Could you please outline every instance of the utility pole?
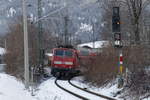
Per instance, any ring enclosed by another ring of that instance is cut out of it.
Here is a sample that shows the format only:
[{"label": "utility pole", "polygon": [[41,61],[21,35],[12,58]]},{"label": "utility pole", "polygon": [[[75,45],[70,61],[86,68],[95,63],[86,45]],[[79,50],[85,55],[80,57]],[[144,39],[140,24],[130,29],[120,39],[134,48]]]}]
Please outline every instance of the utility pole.
[{"label": "utility pole", "polygon": [[27,0],[23,0],[22,3],[23,3],[22,7],[23,5],[23,24],[24,38],[24,74],[25,82],[25,86],[28,90],[29,86],[29,59],[28,46],[28,35],[27,22],[26,8],[26,2],[25,1]]},{"label": "utility pole", "polygon": [[[38,23],[39,34],[38,32],[39,42],[38,41],[39,46],[39,60],[38,58],[39,65],[40,73],[43,73],[44,60],[43,62],[44,58],[44,54],[43,41],[43,35],[42,24],[42,20],[39,20]],[[42,1],[40,0],[38,0],[38,19],[41,19],[42,17]]]}]

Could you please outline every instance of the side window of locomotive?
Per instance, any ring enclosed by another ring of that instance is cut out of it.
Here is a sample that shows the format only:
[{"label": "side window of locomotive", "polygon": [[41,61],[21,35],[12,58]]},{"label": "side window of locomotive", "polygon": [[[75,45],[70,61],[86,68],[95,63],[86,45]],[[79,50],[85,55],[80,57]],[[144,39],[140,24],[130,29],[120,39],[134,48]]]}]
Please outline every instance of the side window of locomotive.
[{"label": "side window of locomotive", "polygon": [[80,51],[80,56],[89,56],[89,51]]},{"label": "side window of locomotive", "polygon": [[56,50],[55,52],[55,56],[63,56],[64,52],[63,50]]},{"label": "side window of locomotive", "polygon": [[65,56],[68,57],[72,57],[73,55],[73,51],[67,50],[65,52]]}]

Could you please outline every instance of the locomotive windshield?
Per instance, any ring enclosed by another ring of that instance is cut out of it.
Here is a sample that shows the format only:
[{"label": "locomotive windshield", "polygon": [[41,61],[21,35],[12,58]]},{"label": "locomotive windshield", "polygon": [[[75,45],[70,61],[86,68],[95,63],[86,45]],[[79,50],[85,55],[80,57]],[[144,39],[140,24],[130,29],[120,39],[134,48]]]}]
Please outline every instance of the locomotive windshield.
[{"label": "locomotive windshield", "polygon": [[73,51],[69,50],[55,50],[55,56],[59,56],[68,57],[72,57],[73,55]]},{"label": "locomotive windshield", "polygon": [[55,52],[55,56],[63,56],[64,52],[63,50],[56,50]]},{"label": "locomotive windshield", "polygon": [[69,50],[65,50],[65,56],[70,57],[74,56],[73,55],[73,52]]}]

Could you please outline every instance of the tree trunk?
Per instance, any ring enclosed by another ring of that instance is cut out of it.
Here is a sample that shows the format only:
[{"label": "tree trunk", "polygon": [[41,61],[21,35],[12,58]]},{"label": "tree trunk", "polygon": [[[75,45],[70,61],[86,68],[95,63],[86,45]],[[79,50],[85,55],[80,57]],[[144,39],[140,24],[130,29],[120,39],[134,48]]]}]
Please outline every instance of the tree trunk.
[{"label": "tree trunk", "polygon": [[135,42],[136,44],[140,44],[140,36],[139,27],[139,23],[136,23],[135,26],[135,32],[134,30],[135,38]]}]

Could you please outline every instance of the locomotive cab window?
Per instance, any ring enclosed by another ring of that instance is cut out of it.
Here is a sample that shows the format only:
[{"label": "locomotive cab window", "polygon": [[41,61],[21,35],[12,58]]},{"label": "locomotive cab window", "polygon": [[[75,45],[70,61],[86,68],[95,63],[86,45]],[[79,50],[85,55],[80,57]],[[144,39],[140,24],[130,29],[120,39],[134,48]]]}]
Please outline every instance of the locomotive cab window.
[{"label": "locomotive cab window", "polygon": [[89,51],[80,51],[80,56],[89,56]]},{"label": "locomotive cab window", "polygon": [[55,56],[63,56],[64,52],[63,50],[56,50],[55,52]]},{"label": "locomotive cab window", "polygon": [[73,56],[73,52],[70,50],[66,50],[65,52],[65,56],[68,57],[72,57]]}]

